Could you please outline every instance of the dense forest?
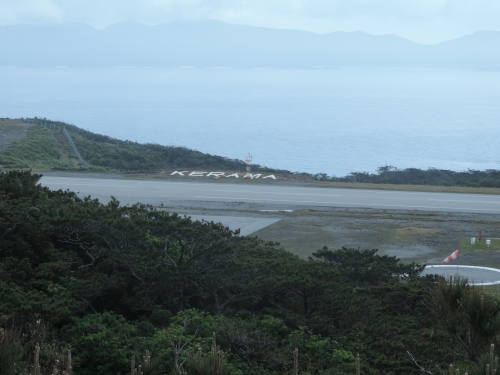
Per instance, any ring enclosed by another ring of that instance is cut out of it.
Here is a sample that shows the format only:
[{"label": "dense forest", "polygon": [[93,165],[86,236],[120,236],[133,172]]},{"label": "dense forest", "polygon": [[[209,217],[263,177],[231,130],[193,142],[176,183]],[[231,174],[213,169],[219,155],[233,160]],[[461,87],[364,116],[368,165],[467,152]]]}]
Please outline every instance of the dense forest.
[{"label": "dense forest", "polygon": [[[22,373],[39,361],[42,374],[52,374],[64,367],[67,350],[71,350],[75,375],[117,375],[131,373],[131,356],[135,355],[145,374],[269,374],[355,374],[359,354],[360,374],[439,374],[451,364],[472,374],[483,374],[491,344],[497,344],[500,331],[500,306],[495,298],[457,279],[452,285],[435,277],[419,277],[424,266],[400,263],[397,258],[377,255],[377,250],[341,249],[319,249],[310,260],[299,259],[274,243],[265,243],[257,238],[241,236],[220,224],[199,221],[140,204],[124,206],[114,199],[105,205],[91,198],[80,199],[72,191],[52,191],[38,184],[41,175],[16,170],[0,173],[0,374]],[[140,357],[148,349],[152,356]]]},{"label": "dense forest", "polygon": [[431,168],[425,170],[414,168],[399,169],[392,166],[379,167],[376,173],[362,172],[352,172],[343,177],[330,176],[321,173],[314,176],[318,181],[351,182],[381,184],[399,184],[422,185],[449,186],[480,187],[500,187],[500,170],[470,170],[458,172],[447,170]]}]

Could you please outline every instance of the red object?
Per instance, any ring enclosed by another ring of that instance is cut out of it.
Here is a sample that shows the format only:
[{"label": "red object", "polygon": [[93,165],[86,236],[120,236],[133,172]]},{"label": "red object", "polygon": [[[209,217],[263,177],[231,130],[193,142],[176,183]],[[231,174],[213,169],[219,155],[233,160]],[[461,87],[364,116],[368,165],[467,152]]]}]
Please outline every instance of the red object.
[{"label": "red object", "polygon": [[457,250],[450,255],[446,258],[441,261],[441,264],[447,263],[458,258],[460,256],[460,252],[461,251]]},{"label": "red object", "polygon": [[481,241],[482,239],[482,233],[483,232],[479,231],[478,236],[478,241]]}]

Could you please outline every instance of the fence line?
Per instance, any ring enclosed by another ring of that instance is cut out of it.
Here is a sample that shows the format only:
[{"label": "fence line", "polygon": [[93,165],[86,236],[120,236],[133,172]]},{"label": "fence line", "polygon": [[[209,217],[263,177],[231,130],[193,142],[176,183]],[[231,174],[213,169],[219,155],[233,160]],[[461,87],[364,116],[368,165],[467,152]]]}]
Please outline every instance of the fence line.
[{"label": "fence line", "polygon": [[88,163],[87,164],[80,154],[70,135],[65,128],[57,125],[50,121],[37,119],[37,118],[32,119],[28,119],[23,119],[24,122],[35,124],[46,128],[50,130],[53,130],[58,132],[63,133],[71,147],[75,155],[81,164],[85,167],[91,167]]}]

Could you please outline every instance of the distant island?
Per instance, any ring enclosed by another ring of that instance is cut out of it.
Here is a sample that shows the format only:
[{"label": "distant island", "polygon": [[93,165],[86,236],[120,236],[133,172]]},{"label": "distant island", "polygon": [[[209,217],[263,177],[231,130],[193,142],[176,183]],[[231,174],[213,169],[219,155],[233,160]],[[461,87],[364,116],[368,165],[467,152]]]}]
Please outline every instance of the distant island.
[{"label": "distant island", "polygon": [[152,26],[131,22],[116,23],[100,31],[86,24],[70,23],[51,25],[39,25],[19,24],[0,27],[0,66],[43,67],[162,67],[177,68],[181,67],[286,68],[333,68],[345,66],[378,67],[425,67],[486,70],[500,70],[500,31],[482,31],[456,39],[432,45],[422,45],[395,35],[376,36],[361,32],[337,32],[322,34],[296,30],[288,30],[230,24],[217,21],[178,21]]}]

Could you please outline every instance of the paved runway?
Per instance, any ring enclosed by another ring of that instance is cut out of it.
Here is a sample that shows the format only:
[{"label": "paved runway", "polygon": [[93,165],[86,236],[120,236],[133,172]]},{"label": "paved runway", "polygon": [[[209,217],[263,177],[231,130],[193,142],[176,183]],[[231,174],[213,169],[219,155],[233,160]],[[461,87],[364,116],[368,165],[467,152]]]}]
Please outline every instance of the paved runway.
[{"label": "paved runway", "polygon": [[109,200],[110,196],[114,196],[123,203],[134,203],[139,202],[157,205],[177,201],[206,201],[258,203],[274,207],[278,205],[283,209],[299,206],[314,207],[322,206],[339,207],[359,207],[383,209],[398,209],[500,214],[500,196],[492,195],[444,193],[409,192],[367,190],[293,186],[282,184],[270,185],[272,184],[261,185],[240,183],[236,184],[211,182],[198,182],[194,180],[179,181],[159,180],[104,179],[96,178],[44,176],[40,183],[52,189],[68,189],[78,192],[80,196],[90,195],[103,201]]}]

